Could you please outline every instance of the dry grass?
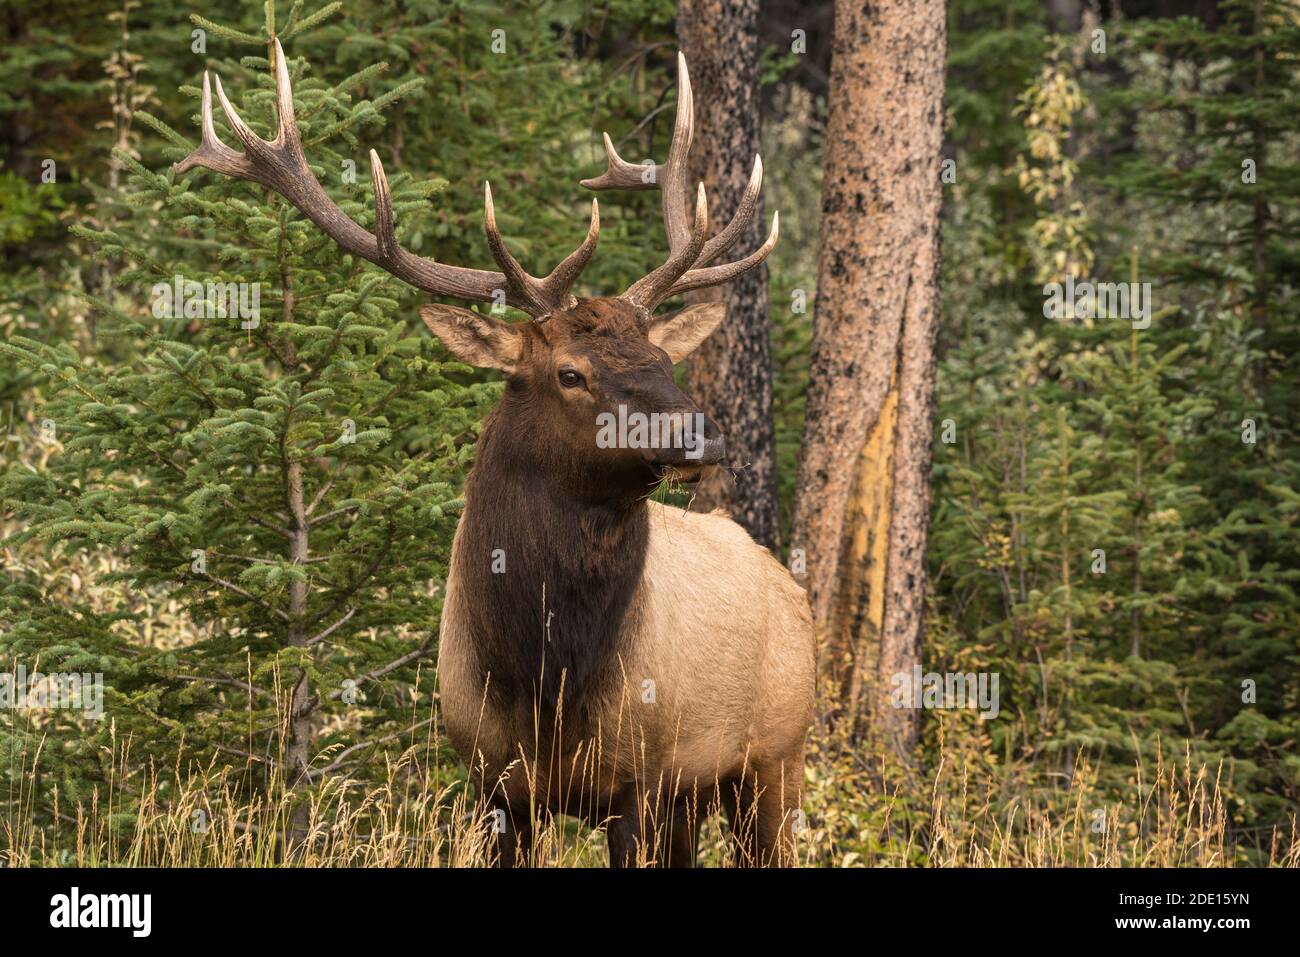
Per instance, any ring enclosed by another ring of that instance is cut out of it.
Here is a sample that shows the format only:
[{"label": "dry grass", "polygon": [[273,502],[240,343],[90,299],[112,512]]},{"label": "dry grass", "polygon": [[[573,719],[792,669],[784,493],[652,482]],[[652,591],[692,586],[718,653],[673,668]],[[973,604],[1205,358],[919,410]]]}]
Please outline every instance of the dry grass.
[{"label": "dry grass", "polygon": [[[1209,769],[1163,758],[1151,769],[1135,768],[1133,792],[1120,801],[1098,790],[1096,769],[1079,759],[1067,784],[1008,796],[1008,774],[994,772],[941,739],[933,770],[923,776],[858,746],[850,749],[823,728],[815,733],[806,775],[805,821],[798,838],[799,864],[810,867],[913,866],[952,867],[1227,867],[1249,863],[1244,849],[1232,845],[1220,777]],[[276,779],[256,798],[241,797],[241,772],[216,768],[150,773],[132,795],[108,791],[74,807],[39,808],[21,786],[10,798],[0,830],[0,859],[10,866],[325,867],[478,867],[490,864],[490,819],[471,797],[462,770],[436,758],[443,751],[435,729],[423,740],[387,757],[378,782],[332,777],[307,794],[292,792]],[[541,813],[536,821],[532,858],[541,867],[605,866],[604,831]],[[729,837],[721,816],[711,814],[700,833],[700,865],[733,866]],[[1266,836],[1267,864],[1288,867],[1300,866],[1300,843],[1293,823]],[[286,853],[282,838],[303,801],[307,837]],[[123,768],[132,760],[129,741],[114,747]],[[124,823],[121,812],[129,798],[133,809]]]}]

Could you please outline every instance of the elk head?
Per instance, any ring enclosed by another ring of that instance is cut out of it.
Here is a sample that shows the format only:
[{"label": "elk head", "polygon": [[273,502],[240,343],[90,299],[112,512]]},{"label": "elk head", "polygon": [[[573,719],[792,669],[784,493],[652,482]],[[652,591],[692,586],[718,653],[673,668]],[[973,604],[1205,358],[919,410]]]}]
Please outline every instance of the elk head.
[{"label": "elk head", "polygon": [[[230,127],[244,146],[243,154],[225,146],[215,135],[209,75],[205,72],[201,95],[201,145],[175,167],[181,173],[200,166],[267,187],[283,196],[348,253],[360,256],[413,286],[435,295],[511,305],[532,316],[529,323],[510,323],[456,306],[428,305],[421,316],[452,354],[473,365],[502,371],[508,383],[503,405],[519,418],[519,430],[549,444],[550,458],[603,480],[642,486],[670,472],[688,480],[723,460],[725,443],[718,430],[675,385],[671,370],[718,326],[726,312],[722,303],[702,303],[656,317],[655,308],[675,295],[727,282],[762,263],[777,241],[779,218],[774,214],[769,237],[755,252],[735,262],[712,265],[748,229],[758,205],[763,165],[757,156],[748,187],[729,224],[710,239],[706,194],[701,183],[691,196],[687,160],[693,137],[693,98],[685,58],[678,53],[678,95],[673,139],[664,164],[632,164],[621,159],[606,133],[607,171],[581,184],[592,189],[659,189],[669,248],[667,261],[614,298],[577,299],[570,290],[595,252],[600,226],[598,203],[593,198],[589,229],[583,242],[542,279],[528,275],[506,248],[498,230],[490,185],[484,184],[485,233],[499,272],[445,265],[411,253],[397,243],[391,195],[383,166],[374,149],[369,153],[375,202],[375,232],[360,227],[329,198],[308,166],[295,118],[289,68],[278,38],[273,41],[278,127],[274,140],[262,140],[241,120],[216,78],[216,94]],[[617,427],[668,425],[671,440],[646,443],[601,441],[612,415]]]}]

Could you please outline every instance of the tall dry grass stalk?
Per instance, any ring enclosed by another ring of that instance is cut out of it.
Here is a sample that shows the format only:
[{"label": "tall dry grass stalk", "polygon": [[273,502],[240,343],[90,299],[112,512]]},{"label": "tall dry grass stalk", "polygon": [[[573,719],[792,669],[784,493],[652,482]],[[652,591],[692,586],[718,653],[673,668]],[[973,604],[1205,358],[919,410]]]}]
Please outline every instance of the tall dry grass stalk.
[{"label": "tall dry grass stalk", "polygon": [[[1080,757],[1064,786],[1008,793],[1008,776],[990,771],[940,736],[937,760],[927,775],[892,764],[884,754],[836,740],[835,731],[821,728],[813,736],[798,843],[799,864],[808,867],[899,866],[970,867],[1229,867],[1249,862],[1243,850],[1234,846],[1220,777],[1214,770],[1161,756],[1153,768],[1135,767],[1132,792],[1120,800],[1097,789],[1098,769]],[[29,786],[11,792],[0,828],[0,859],[10,866],[317,867],[481,867],[493,863],[492,817],[474,800],[462,769],[450,767],[434,724],[424,738],[382,758],[382,773],[366,781],[340,776],[326,778],[309,791],[289,789],[273,772],[269,785],[250,798],[240,773],[229,768],[151,769],[131,794],[109,790],[75,806],[39,807]],[[537,811],[528,861],[544,867],[603,866],[607,860],[603,830]],[[712,795],[690,810],[708,815],[701,832],[698,863],[708,866],[734,866],[731,842]],[[1294,822],[1267,835],[1267,864],[1300,867],[1300,847]],[[290,848],[284,843],[298,802],[306,801],[306,838]],[[113,764],[124,769],[133,761],[130,742],[118,741]],[[23,765],[29,769],[39,757],[35,751]],[[640,865],[658,863],[642,855]]]}]

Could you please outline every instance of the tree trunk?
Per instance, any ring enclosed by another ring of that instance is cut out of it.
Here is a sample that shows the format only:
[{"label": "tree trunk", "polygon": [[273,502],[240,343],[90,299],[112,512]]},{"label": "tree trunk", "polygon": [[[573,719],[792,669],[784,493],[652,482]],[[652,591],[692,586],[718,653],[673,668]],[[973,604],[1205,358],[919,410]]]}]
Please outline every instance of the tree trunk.
[{"label": "tree trunk", "polygon": [[[728,459],[737,471],[718,470],[698,484],[692,506],[695,511],[723,508],[763,546],[777,548],[779,527],[775,437],[772,416],[772,365],[768,323],[767,270],[765,265],[722,287],[688,294],[687,301],[722,300],[728,304],[724,323],[696,352],[689,365],[687,390],[726,435]],[[677,30],[680,45],[687,58],[695,97],[696,129],[691,161],[694,178],[704,183],[708,192],[711,223],[716,230],[729,221],[746,187],[761,144],[759,89],[758,0],[683,0],[678,9]],[[732,253],[744,256],[764,242],[768,227],[761,201],[749,230],[737,241]]]},{"label": "tree trunk", "polygon": [[894,676],[919,665],[926,588],[925,549],[928,525],[937,304],[946,10],[939,0],[866,4],[837,0],[824,166],[820,255],[806,422],[791,544],[805,555],[804,579],[823,640],[823,673],[838,696],[839,717],[855,724],[861,711],[899,754],[909,755],[915,743],[918,713],[890,706]]},{"label": "tree trunk", "polygon": [[[310,682],[308,670],[303,667],[295,683],[289,704],[287,747],[283,756],[286,788],[293,791],[305,778],[313,755],[311,749],[314,733],[311,717]],[[296,565],[305,564],[309,556],[309,525],[304,494],[303,467],[301,461],[290,461],[286,455],[283,460],[286,508],[290,518],[290,559]],[[308,604],[308,587],[306,582],[294,581],[289,586],[289,612],[288,644],[293,647],[307,647],[309,634],[304,627]],[[294,803],[290,816],[286,850],[292,852],[301,846],[307,835],[310,807],[300,795]],[[295,302],[293,274],[282,267],[282,312],[285,323],[292,321]],[[286,345],[285,356],[290,365],[296,360],[292,342]],[[286,433],[291,423],[285,422]]]}]

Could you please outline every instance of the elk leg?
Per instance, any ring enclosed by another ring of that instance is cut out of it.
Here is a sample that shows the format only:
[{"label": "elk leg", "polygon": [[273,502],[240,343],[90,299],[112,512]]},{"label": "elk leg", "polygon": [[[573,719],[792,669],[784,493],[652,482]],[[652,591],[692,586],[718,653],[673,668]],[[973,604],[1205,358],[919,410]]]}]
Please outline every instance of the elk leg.
[{"label": "elk leg", "polygon": [[756,863],[762,866],[790,867],[796,865],[797,859],[795,833],[802,819],[801,804],[804,767],[802,746],[787,759],[756,768],[758,784],[756,803],[755,839],[757,855]]},{"label": "elk leg", "polygon": [[734,843],[735,864],[739,867],[768,866],[792,866],[796,860],[794,836],[802,794],[803,752],[802,747],[786,759],[758,764],[743,776],[723,781],[720,790],[721,803],[729,823]]},{"label": "elk leg", "polygon": [[628,868],[637,866],[638,851],[644,840],[643,809],[637,786],[629,784],[615,794],[610,803],[609,818],[606,828],[611,867]]},{"label": "elk leg", "polygon": [[695,866],[697,857],[698,837],[702,817],[693,795],[683,795],[671,804],[669,819],[667,823],[668,832],[662,859],[664,865],[675,868],[691,868]]},{"label": "elk leg", "polygon": [[736,777],[721,781],[719,787],[719,800],[732,833],[734,862],[737,867],[753,866],[756,862],[757,849],[755,816],[756,810],[753,799],[753,790],[744,777]]},{"label": "elk leg", "polygon": [[532,819],[527,805],[519,806],[514,805],[498,795],[489,800],[489,825],[491,829],[487,856],[494,866],[500,868],[512,868],[516,866],[521,848],[525,859],[524,863],[528,865],[532,847]]}]

